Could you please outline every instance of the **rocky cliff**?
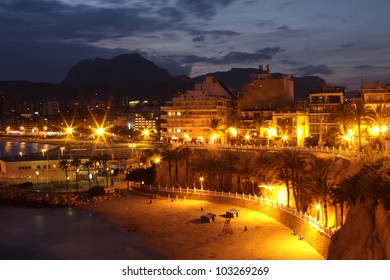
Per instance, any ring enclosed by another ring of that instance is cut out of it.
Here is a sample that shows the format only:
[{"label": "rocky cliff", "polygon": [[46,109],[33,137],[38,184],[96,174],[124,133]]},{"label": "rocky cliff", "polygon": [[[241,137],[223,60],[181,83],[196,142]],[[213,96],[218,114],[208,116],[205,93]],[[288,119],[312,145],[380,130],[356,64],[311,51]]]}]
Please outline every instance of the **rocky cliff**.
[{"label": "rocky cliff", "polygon": [[383,203],[377,203],[367,202],[358,202],[354,205],[352,205],[347,216],[345,225],[333,235],[329,249],[327,258],[331,260],[377,260],[390,259],[390,210],[385,210]]}]

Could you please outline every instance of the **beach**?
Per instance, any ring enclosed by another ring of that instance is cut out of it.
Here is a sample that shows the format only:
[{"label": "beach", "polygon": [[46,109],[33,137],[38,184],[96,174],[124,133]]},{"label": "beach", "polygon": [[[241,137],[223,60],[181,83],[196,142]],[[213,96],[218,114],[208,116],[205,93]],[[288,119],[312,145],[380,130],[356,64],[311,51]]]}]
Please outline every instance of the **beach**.
[{"label": "beach", "polygon": [[[320,254],[304,240],[300,240],[298,235],[294,235],[292,231],[277,221],[265,215],[255,211],[230,205],[209,202],[200,200],[180,199],[170,199],[161,196],[151,198],[148,194],[135,193],[123,190],[123,197],[112,200],[82,206],[81,209],[97,214],[107,221],[120,227],[132,235],[137,236],[137,246],[147,251],[152,252],[161,259],[182,260],[253,260],[257,259],[268,260],[322,260],[325,258]],[[227,220],[226,211],[233,208],[239,210],[238,217],[230,218],[230,227],[225,224]],[[201,222],[201,215],[211,213],[216,214],[215,221]],[[230,228],[233,233],[228,233]]]}]

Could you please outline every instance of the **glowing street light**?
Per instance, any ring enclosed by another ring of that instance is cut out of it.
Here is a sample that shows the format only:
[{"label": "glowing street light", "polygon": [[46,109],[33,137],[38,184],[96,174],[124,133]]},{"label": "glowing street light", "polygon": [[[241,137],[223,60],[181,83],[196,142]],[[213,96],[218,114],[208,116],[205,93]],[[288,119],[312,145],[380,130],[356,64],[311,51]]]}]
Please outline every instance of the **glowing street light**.
[{"label": "glowing street light", "polygon": [[159,164],[161,161],[161,159],[158,155],[157,158],[156,156],[154,160],[155,164]]},{"label": "glowing street light", "polygon": [[203,190],[203,186],[204,180],[205,180],[203,176],[202,175],[199,179],[202,192]]},{"label": "glowing street light", "polygon": [[251,138],[249,134],[247,134],[244,136],[245,139],[246,144],[250,139]]},{"label": "glowing street light", "polygon": [[129,148],[131,148],[131,157],[133,157],[134,153],[134,149],[136,148],[136,144],[132,143],[134,144],[129,144]]},{"label": "glowing street light", "polygon": [[99,136],[103,136],[105,132],[104,128],[100,127],[97,127],[96,132],[97,135]]},{"label": "glowing street light", "polygon": [[64,153],[65,147],[61,147],[60,150],[61,152],[61,156],[62,158]]},{"label": "glowing street light", "polygon": [[73,134],[73,128],[71,127],[67,127],[66,130],[66,134],[70,135]]},{"label": "glowing street light", "polygon": [[39,177],[40,173],[37,169],[36,174],[36,180],[38,186],[39,183]]},{"label": "glowing street light", "polygon": [[150,134],[150,130],[149,129],[145,129],[142,131],[142,135],[146,138],[148,138]]}]

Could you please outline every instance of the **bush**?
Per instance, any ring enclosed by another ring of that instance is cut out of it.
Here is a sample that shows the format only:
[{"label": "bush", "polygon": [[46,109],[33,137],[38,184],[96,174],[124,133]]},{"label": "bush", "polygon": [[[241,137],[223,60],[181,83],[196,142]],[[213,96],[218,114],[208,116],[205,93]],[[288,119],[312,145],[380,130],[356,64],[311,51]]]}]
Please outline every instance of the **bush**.
[{"label": "bush", "polygon": [[25,188],[29,188],[33,187],[33,183],[31,181],[27,181],[25,182],[24,182],[18,185],[20,187]]},{"label": "bush", "polygon": [[104,187],[96,186],[94,187],[92,187],[88,192],[88,194],[92,197],[100,196],[104,196],[106,194],[105,191]]}]

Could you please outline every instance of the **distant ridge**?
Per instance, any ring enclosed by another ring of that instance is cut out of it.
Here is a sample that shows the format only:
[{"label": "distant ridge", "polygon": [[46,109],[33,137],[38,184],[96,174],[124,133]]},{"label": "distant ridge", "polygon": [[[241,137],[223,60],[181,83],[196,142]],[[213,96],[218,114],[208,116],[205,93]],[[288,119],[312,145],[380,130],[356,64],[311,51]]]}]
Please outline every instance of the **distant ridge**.
[{"label": "distant ridge", "polygon": [[[233,68],[228,71],[209,73],[192,78],[185,76],[171,76],[168,71],[158,66],[137,53],[119,55],[110,59],[99,58],[82,60],[71,68],[64,79],[60,84],[46,83],[35,83],[23,81],[6,81],[0,82],[0,91],[20,100],[34,101],[39,100],[57,100],[66,105],[70,100],[75,99],[87,102],[94,98],[105,99],[112,97],[119,103],[123,96],[127,96],[129,100],[159,100],[163,101],[170,100],[179,91],[192,89],[195,83],[203,82],[205,76],[214,76],[233,91],[239,91],[243,85],[249,83],[250,75],[259,71],[255,68]],[[310,91],[324,84],[324,80],[316,76],[307,76],[305,77],[291,77],[294,81],[295,99],[307,100]]]}]

